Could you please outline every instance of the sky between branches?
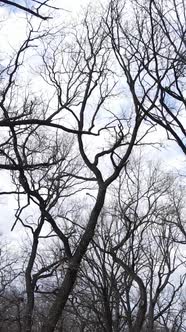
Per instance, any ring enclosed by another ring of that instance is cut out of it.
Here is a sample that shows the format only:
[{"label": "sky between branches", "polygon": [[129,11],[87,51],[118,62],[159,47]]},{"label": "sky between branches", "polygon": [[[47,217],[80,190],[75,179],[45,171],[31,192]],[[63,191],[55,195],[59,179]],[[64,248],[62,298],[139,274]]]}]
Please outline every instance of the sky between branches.
[{"label": "sky between branches", "polygon": [[[9,7],[5,6],[0,8],[1,13],[1,17],[0,26],[1,26],[0,35],[1,55],[10,54],[12,51],[17,49],[17,45],[25,39],[25,31],[27,22],[26,19],[26,14],[18,10],[14,10]],[[56,16],[55,21],[59,22],[59,24],[73,16],[78,18],[78,17],[83,10],[90,2],[89,0],[54,0],[50,3],[59,8],[59,10],[55,14]],[[166,162],[168,168],[177,168],[181,169],[181,170],[185,168],[185,157],[179,149],[176,144],[170,144],[167,148],[163,150],[163,154],[161,151],[154,150],[154,154],[151,154],[151,158],[161,159]],[[5,197],[0,200],[1,207],[0,226],[0,232],[8,233],[10,237],[10,230],[14,216],[14,209],[16,209],[17,204],[13,198]],[[5,171],[4,175],[4,179],[1,179],[1,187],[6,189],[8,182],[9,177]],[[39,22],[36,24],[40,24],[40,20],[37,18],[33,18],[34,21]],[[53,24],[53,20],[51,20],[45,24]],[[24,5],[25,1],[20,0],[19,3]],[[14,234],[11,235],[15,236]]]}]

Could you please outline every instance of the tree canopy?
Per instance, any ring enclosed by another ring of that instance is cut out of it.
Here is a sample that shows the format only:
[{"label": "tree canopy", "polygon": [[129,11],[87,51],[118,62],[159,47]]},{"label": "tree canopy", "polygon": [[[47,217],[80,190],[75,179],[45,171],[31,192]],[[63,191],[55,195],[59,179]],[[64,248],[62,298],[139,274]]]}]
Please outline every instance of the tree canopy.
[{"label": "tree canopy", "polygon": [[[13,220],[3,220],[15,235],[15,240],[8,239],[7,244],[3,233],[0,252],[0,327],[1,331],[50,332],[58,331],[99,332],[182,332],[186,331],[185,295],[185,263],[186,228],[185,223],[185,173],[170,167],[162,157],[167,146],[173,146],[175,161],[179,150],[185,157],[185,59],[186,7],[184,1],[166,0],[131,1],[111,0],[103,4],[86,6],[76,18],[69,12],[66,18],[61,17],[54,1],[30,1],[24,4],[17,1],[0,1],[2,9],[16,8],[14,15],[21,11],[26,21],[25,38],[9,51],[2,49],[0,71],[0,168],[2,175],[0,191],[1,198],[16,203]],[[22,242],[18,241],[17,234],[21,234]],[[159,160],[155,157],[158,151]]]}]

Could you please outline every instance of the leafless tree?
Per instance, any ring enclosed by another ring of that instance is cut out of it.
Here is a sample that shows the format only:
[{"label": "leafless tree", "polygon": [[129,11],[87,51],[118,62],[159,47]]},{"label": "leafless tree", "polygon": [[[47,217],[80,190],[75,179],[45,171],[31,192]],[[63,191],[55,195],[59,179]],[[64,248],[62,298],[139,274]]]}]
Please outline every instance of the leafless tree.
[{"label": "leafless tree", "polygon": [[111,38],[112,47],[119,65],[127,81],[133,101],[140,112],[144,114],[145,119],[151,123],[156,123],[165,129],[168,140],[175,140],[184,153],[186,153],[184,140],[186,135],[184,122],[185,102],[184,92],[185,88],[185,37],[186,29],[185,25],[186,9],[184,0],[179,2],[172,0],[168,2],[152,0],[146,1],[132,1],[131,5],[130,20],[126,19],[127,15],[129,2],[116,1],[110,1],[109,12],[106,22],[106,25]]},{"label": "leafless tree", "polygon": [[[112,202],[109,206],[105,206],[92,244],[85,256],[79,274],[76,286],[66,307],[79,330],[81,325],[83,331],[93,331],[97,329],[101,331],[156,331],[165,328],[170,329],[176,326],[173,321],[173,312],[179,314],[178,304],[180,300],[180,296],[185,280],[184,268],[180,270],[184,263],[180,258],[179,247],[174,241],[172,223],[165,224],[165,216],[169,213],[170,205],[169,195],[175,185],[172,177],[162,173],[158,166],[151,168],[145,179],[141,178],[142,166],[135,160],[137,166],[131,165],[128,180],[126,174],[120,177],[118,187],[114,188]],[[176,214],[172,215],[172,221],[177,219]],[[180,328],[184,327],[184,323],[180,320]],[[145,301],[145,306],[142,306],[142,301]],[[185,311],[180,309],[180,314]],[[112,204],[115,198],[115,205]]]},{"label": "leafless tree", "polygon": [[12,245],[7,243],[3,241],[3,235],[1,235],[0,252],[0,327],[2,331],[9,331],[14,325],[15,330],[21,331],[22,321],[22,317],[19,317],[20,310],[20,306],[22,302],[22,296],[21,292],[15,292],[16,284],[18,284],[22,273],[21,268],[22,263],[19,254],[15,255],[13,251]]},{"label": "leafless tree", "polygon": [[[69,28],[67,41],[67,31],[57,31],[54,39],[52,34],[42,33],[41,57],[44,65],[39,67],[41,76],[50,87],[49,95],[54,95],[46,104],[39,96],[35,97],[29,92],[22,103],[22,89],[17,89],[21,67],[25,53],[31,47],[40,42],[41,38],[32,26],[26,40],[12,59],[7,67],[3,69],[4,78],[2,84],[0,105],[1,109],[0,126],[5,130],[1,140],[1,169],[11,170],[13,182],[16,188],[12,193],[17,192],[18,208],[13,229],[18,221],[32,233],[32,248],[26,271],[27,305],[26,324],[25,331],[30,331],[32,327],[32,314],[34,303],[34,291],[38,278],[45,277],[45,272],[61,262],[56,261],[42,267],[32,276],[38,245],[38,240],[42,235],[43,225],[49,224],[53,233],[59,237],[67,266],[54,302],[51,307],[41,331],[54,331],[56,325],[67,302],[70,293],[76,280],[78,271],[83,257],[93,236],[100,213],[103,207],[107,190],[111,183],[116,180],[122,170],[126,165],[134,147],[142,142],[145,135],[144,131],[138,135],[142,117],[134,112],[132,108],[126,111],[124,116],[108,105],[116,99],[119,92],[117,86],[118,74],[111,70],[112,60],[102,17],[98,17],[96,22],[87,12],[78,32],[75,27]],[[73,227],[79,227],[74,220],[70,220],[66,229],[67,219],[62,210],[61,204],[64,197],[69,198],[74,194],[84,190],[88,191],[86,197],[91,209],[90,215],[82,220],[84,227],[73,237]],[[24,212],[35,205],[37,219],[31,222],[24,218]],[[66,138],[67,148],[70,152],[71,158],[64,150],[64,142]],[[73,192],[72,181],[78,184],[78,189]],[[106,173],[103,164],[109,162]],[[65,194],[65,189],[69,182],[70,189]],[[94,190],[93,198],[89,190]],[[145,131],[149,133],[149,126]],[[69,145],[72,140],[73,144]]]},{"label": "leafless tree", "polygon": [[[35,295],[40,293],[38,282],[51,279],[63,267],[63,272],[58,279],[58,287],[52,291],[52,304],[48,306],[48,313],[41,328],[41,332],[53,332],[61,318],[74,286],[78,280],[78,273],[83,259],[93,239],[96,228],[101,222],[100,216],[110,187],[119,180],[122,172],[128,186],[135,182],[139,189],[140,177],[132,177],[132,170],[129,166],[129,159],[133,150],[144,143],[144,139],[157,123],[162,125],[178,143],[185,154],[185,147],[182,137],[186,133],[181,118],[185,100],[183,96],[184,40],[184,28],[178,17],[179,35],[182,31],[181,44],[179,45],[173,17],[168,19],[173,8],[163,15],[165,9],[154,1],[150,1],[146,4],[136,2],[131,19],[137,29],[130,31],[124,23],[125,6],[119,1],[111,1],[109,7],[101,13],[88,10],[82,20],[81,24],[69,26],[59,30],[40,33],[29,24],[30,29],[25,40],[19,49],[1,71],[0,126],[2,130],[0,145],[0,169],[10,171],[14,188],[8,192],[17,196],[18,208],[12,230],[20,223],[30,232],[31,247],[25,273],[27,298],[26,313],[24,319],[24,329],[28,332],[32,330]],[[125,298],[122,303],[126,310],[128,328],[132,331],[141,330],[148,311],[148,323],[152,331],[155,321],[164,316],[181,286],[184,280],[172,288],[172,296],[165,305],[160,299],[173,274],[178,267],[176,260],[176,245],[171,233],[175,223],[173,212],[172,219],[168,221],[163,209],[156,204],[169,187],[169,182],[160,184],[157,177],[149,185],[150,189],[142,195],[137,189],[127,207],[124,197],[119,194],[118,205],[123,211],[122,232],[115,234],[118,226],[114,222],[109,235],[107,257],[122,273],[126,285]],[[39,84],[37,93],[26,92],[21,84],[21,77],[24,73],[23,66],[26,54],[32,50],[37,50],[38,67],[35,72],[39,72],[38,78]],[[39,253],[41,249],[46,248],[51,236],[60,239],[60,252],[47,261]],[[104,329],[112,329],[109,311],[110,301],[103,289],[105,299],[104,306]],[[121,68],[130,90],[132,102],[128,105],[122,95]],[[47,19],[38,10],[49,3],[43,1],[31,14]],[[154,265],[159,274],[158,287],[151,282],[154,277]],[[125,306],[131,293],[135,294],[132,308]],[[79,201],[77,214],[71,213],[77,199]],[[179,17],[180,9],[173,0],[173,7]],[[29,210],[35,208],[33,218],[28,217]],[[98,247],[102,256],[105,251],[99,242]],[[157,220],[163,220],[162,215],[167,226],[164,234],[164,225]],[[150,227],[151,222],[157,226],[157,231]],[[151,249],[148,239],[152,241],[154,247]],[[149,271],[144,281],[145,268]],[[82,199],[87,208],[80,203]],[[157,247],[157,256],[153,253]],[[112,288],[117,292],[116,285]],[[116,235],[118,239],[111,240]],[[113,52],[118,62],[113,57]],[[119,309],[114,307],[115,312]]]}]

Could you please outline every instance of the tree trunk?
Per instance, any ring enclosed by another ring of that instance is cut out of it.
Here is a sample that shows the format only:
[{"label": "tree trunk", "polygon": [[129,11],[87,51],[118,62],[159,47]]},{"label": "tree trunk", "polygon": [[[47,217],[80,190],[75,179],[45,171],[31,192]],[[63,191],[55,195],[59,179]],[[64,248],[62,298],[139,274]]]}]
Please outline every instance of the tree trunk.
[{"label": "tree trunk", "polygon": [[27,298],[26,311],[24,317],[24,331],[27,332],[31,332],[32,328],[32,317],[34,305],[34,291],[32,290],[31,289],[29,293],[27,293]]},{"label": "tree trunk", "polygon": [[105,197],[106,191],[106,187],[102,184],[99,188],[97,197],[96,202],[93,209],[88,222],[86,229],[76,250],[74,255],[71,259],[64,279],[60,288],[57,296],[49,311],[48,318],[42,327],[41,332],[53,332],[65,306],[67,302],[69,295],[72,290],[77,277],[78,270],[82,259],[87,250],[89,244],[93,237],[98,218],[104,204]]}]

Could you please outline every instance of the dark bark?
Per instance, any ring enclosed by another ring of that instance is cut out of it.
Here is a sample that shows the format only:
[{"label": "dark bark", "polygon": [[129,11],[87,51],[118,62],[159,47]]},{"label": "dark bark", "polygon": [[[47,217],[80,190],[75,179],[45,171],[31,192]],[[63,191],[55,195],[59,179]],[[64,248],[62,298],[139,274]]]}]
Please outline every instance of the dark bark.
[{"label": "dark bark", "polygon": [[99,189],[97,197],[96,202],[93,209],[86,229],[76,250],[74,256],[70,259],[68,268],[63,282],[56,297],[56,298],[49,311],[48,317],[46,321],[42,327],[41,332],[53,332],[65,306],[67,302],[69,295],[72,290],[76,280],[79,267],[80,267],[81,261],[87,249],[89,244],[93,237],[96,224],[102,208],[104,204],[105,197],[106,191],[106,187],[102,185]]},{"label": "dark bark", "polygon": [[33,236],[33,242],[30,256],[26,270],[25,275],[26,286],[27,300],[25,311],[24,324],[24,328],[25,332],[31,332],[32,328],[32,318],[34,307],[34,291],[36,283],[36,282],[32,277],[32,271],[36,256],[37,252],[38,244],[38,237],[42,228],[44,221],[44,219],[42,219]]}]

